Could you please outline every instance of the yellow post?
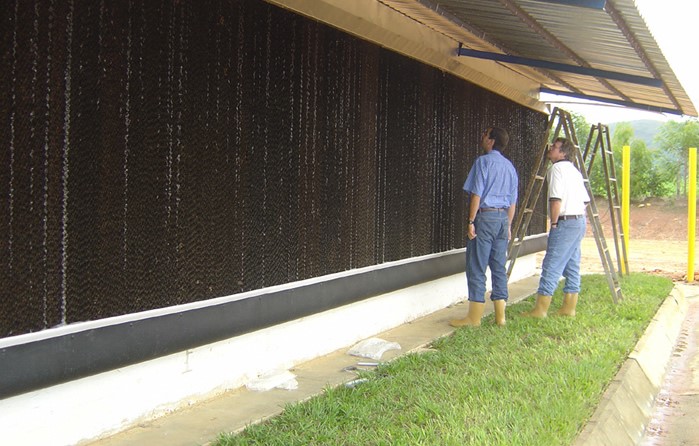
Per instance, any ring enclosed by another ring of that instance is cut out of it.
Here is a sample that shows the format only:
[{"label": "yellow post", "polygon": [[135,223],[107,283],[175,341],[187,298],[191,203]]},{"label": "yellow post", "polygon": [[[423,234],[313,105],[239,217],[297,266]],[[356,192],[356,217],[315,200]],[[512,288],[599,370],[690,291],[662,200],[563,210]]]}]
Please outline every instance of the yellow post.
[{"label": "yellow post", "polygon": [[629,247],[629,226],[630,204],[630,146],[623,146],[622,157],[623,172],[622,183],[622,227],[625,243],[627,255],[627,259],[630,250]]},{"label": "yellow post", "polygon": [[694,282],[694,270],[696,223],[696,186],[697,166],[696,162],[697,150],[694,146],[694,148],[689,148],[689,173],[688,198],[688,259],[687,282]]}]

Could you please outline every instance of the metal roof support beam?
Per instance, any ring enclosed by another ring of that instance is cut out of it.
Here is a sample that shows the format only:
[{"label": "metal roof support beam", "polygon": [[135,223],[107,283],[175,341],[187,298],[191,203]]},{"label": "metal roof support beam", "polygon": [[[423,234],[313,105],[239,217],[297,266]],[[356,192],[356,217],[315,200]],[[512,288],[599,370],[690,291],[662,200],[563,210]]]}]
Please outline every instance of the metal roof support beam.
[{"label": "metal roof support beam", "polygon": [[662,81],[658,79],[633,75],[611,71],[547,61],[503,54],[473,50],[464,48],[460,46],[458,50],[458,54],[464,56],[493,60],[506,63],[510,63],[546,69],[573,73],[600,78],[611,79],[631,83],[655,87],[663,87]]},{"label": "metal roof support beam", "polygon": [[602,10],[605,6],[606,0],[536,0],[538,1],[578,7],[584,7],[586,8]]},{"label": "metal roof support beam", "polygon": [[[569,57],[580,66],[584,67],[591,68],[590,64],[588,63],[571,49],[543,27],[531,16],[512,0],[499,0],[501,4],[549,43]],[[607,89],[625,100],[630,100],[630,98],[604,78],[598,78],[599,82]]]},{"label": "metal roof support beam", "polygon": [[[606,6],[605,10],[615,23],[624,35],[641,60],[655,78],[660,78],[662,77],[646,53],[636,37],[626,23],[621,13],[610,4]],[[665,83],[661,87],[676,108],[681,109],[681,107],[676,97],[672,93]]]},{"label": "metal roof support beam", "polygon": [[[463,28],[489,45],[507,54],[512,54],[512,51],[507,48],[504,44],[496,40],[490,35],[473,25],[463,21],[449,12],[438,4],[433,3],[433,0],[416,0],[423,6],[430,9],[451,22]],[[553,73],[540,69],[535,71],[552,80],[559,85],[573,91],[577,91],[582,92],[578,88],[572,85]]]},{"label": "metal roof support beam", "polygon": [[676,115],[683,115],[682,110],[673,109],[662,107],[636,103],[631,101],[625,101],[598,96],[575,93],[552,89],[545,87],[540,87],[540,93],[545,93],[582,99],[613,104],[633,108],[652,112],[665,113]]}]

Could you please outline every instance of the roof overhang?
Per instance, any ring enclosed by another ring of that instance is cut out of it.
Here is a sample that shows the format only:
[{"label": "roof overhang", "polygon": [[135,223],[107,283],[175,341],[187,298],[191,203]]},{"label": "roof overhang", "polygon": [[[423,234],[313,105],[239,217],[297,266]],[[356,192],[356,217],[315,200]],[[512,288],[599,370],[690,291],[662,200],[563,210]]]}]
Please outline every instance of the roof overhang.
[{"label": "roof overhang", "polygon": [[696,109],[666,60],[632,0],[302,0],[266,0],[269,2],[309,17],[462,78],[523,105],[543,112],[547,111],[545,104],[539,100],[540,93],[546,92],[599,101],[640,109],[693,116],[697,116]]}]

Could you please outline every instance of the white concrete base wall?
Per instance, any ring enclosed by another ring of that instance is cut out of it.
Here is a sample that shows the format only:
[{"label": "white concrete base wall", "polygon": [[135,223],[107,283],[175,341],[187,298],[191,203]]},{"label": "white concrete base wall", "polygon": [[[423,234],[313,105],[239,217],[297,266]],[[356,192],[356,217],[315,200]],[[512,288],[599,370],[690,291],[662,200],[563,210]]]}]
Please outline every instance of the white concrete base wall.
[{"label": "white concrete base wall", "polygon": [[[314,315],[212,344],[55,386],[0,400],[0,444],[69,445],[110,435],[140,422],[160,416],[228,390],[240,387],[264,372],[287,369],[294,365],[354,344],[359,341],[459,302],[467,298],[465,276],[462,273],[389,293]],[[519,258],[510,281],[516,281],[535,273],[535,255]]]}]

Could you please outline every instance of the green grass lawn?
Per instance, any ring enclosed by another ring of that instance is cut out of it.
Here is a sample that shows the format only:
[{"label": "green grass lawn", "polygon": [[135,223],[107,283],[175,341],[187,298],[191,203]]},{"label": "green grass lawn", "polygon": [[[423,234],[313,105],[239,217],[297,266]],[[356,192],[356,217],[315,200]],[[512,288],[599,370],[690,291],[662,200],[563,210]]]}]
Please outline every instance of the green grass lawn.
[{"label": "green grass lawn", "polygon": [[493,325],[493,314],[486,317],[479,328],[463,327],[447,337],[436,340],[427,352],[405,355],[360,376],[368,381],[353,388],[329,388],[322,394],[308,401],[287,406],[282,415],[251,427],[236,435],[222,434],[215,444],[219,446],[242,445],[499,445],[570,445],[593,412],[605,390],[673,286],[670,279],[642,274],[633,274],[621,280],[625,300],[619,305],[613,304],[606,280],[602,275],[584,276],[576,317],[572,319],[554,316],[562,300],[561,289],[557,291],[547,319],[541,320],[525,318],[520,315],[533,307],[534,296],[507,308],[508,324],[504,329]]}]

